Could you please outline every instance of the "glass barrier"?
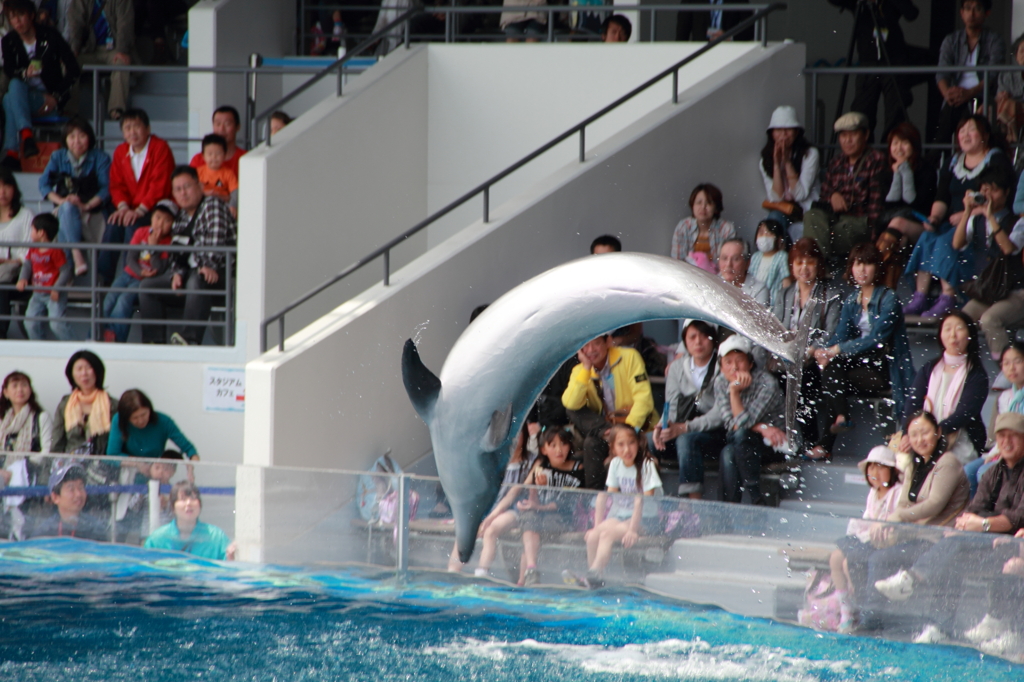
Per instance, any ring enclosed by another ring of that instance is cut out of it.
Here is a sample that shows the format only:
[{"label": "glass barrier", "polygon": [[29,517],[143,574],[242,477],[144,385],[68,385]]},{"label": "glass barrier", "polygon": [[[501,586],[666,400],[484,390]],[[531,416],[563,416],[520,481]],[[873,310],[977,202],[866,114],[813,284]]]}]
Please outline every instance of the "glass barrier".
[{"label": "glass barrier", "polygon": [[[1013,646],[1024,656],[1024,542],[1010,537],[912,525],[878,523],[791,510],[664,497],[642,497],[586,491],[520,486],[487,521],[468,566],[453,560],[454,524],[436,478],[417,476],[126,458],[59,455],[7,456],[2,469],[12,475],[0,494],[3,501],[0,537],[13,541],[58,535],[200,553],[192,545],[167,541],[170,522],[184,513],[169,498],[173,485],[193,480],[201,496],[200,521],[222,530],[236,560],[330,570],[353,564],[380,569],[382,576],[404,578],[408,571],[461,572],[469,581],[475,576],[512,585],[582,589],[629,584],[693,603],[716,605],[738,614],[771,618],[821,629],[903,640],[942,641],[978,647],[986,653],[1013,658]],[[50,494],[62,474],[64,486]]]},{"label": "glass barrier", "polygon": [[27,456],[9,453],[2,455],[5,486],[1,490],[0,537],[10,540],[21,540],[35,537],[64,536],[100,541],[139,545],[156,530],[175,518],[170,489],[179,481],[195,482],[201,501],[201,521],[234,533],[236,467],[183,460],[93,456],[68,454],[35,454]]}]

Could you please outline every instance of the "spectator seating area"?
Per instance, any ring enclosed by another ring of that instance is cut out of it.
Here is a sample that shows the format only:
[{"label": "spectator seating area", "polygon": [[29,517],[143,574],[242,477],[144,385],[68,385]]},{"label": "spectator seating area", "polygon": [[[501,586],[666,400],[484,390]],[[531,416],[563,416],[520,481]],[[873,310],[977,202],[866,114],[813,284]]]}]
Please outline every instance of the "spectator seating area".
[{"label": "spectator seating area", "polygon": [[[755,169],[763,183],[764,217],[755,225],[735,225],[714,178],[690,178],[689,211],[673,229],[670,256],[715,274],[772,312],[789,331],[809,323],[812,331],[806,355],[795,369],[730,330],[698,320],[680,320],[676,338],[658,344],[637,324],[591,340],[553,377],[517,438],[497,503],[482,525],[474,572],[487,577],[499,553],[517,583],[537,585],[539,552],[571,548],[587,558],[565,581],[586,588],[602,587],[614,556],[634,565],[662,565],[674,541],[720,530],[696,519],[685,505],[692,498],[773,507],[817,471],[856,463],[869,495],[833,551],[802,559],[822,570],[807,599],[829,599],[835,619],[807,617],[809,625],[846,632],[886,629],[897,604],[931,589],[950,601],[964,584],[964,565],[990,591],[992,609],[970,630],[936,617],[915,634],[917,642],[967,640],[996,655],[1024,654],[1024,635],[1017,617],[995,607],[1021,591],[1024,563],[1011,537],[1024,538],[1024,344],[1015,340],[1024,290],[1024,189],[1007,147],[1024,104],[1024,90],[1000,79],[997,109],[974,111],[978,82],[946,75],[938,80],[944,97],[939,137],[949,136],[955,153],[937,161],[925,152],[922,132],[905,120],[891,122],[881,148],[870,145],[874,117],[854,108],[833,122],[839,148],[829,157],[810,143],[796,109],[782,105],[772,115]],[[40,175],[0,172],[0,238],[7,240],[3,314],[26,318],[25,336],[67,338],[75,284],[87,276],[105,294],[101,327],[90,326],[95,341],[201,344],[216,301],[230,285],[237,218],[239,113],[228,105],[216,110],[201,152],[187,166],[152,130],[145,110],[113,106],[124,140],[111,156],[96,148],[94,131],[79,117],[65,122],[60,146]],[[119,529],[99,518],[124,519],[117,501],[85,497],[85,485],[169,484],[165,463],[130,468],[87,455],[160,457],[169,438],[192,458],[196,448],[138,391],[107,395],[100,358],[81,350],[65,368],[71,390],[49,417],[33,399],[30,378],[15,371],[4,380],[0,432],[7,451],[68,454],[47,467],[9,454],[3,477],[28,486],[47,486],[51,506],[32,497],[7,508],[5,532],[12,540],[81,528],[81,538],[139,542],[143,515]],[[992,64],[1002,46],[982,29],[989,7],[984,0],[961,0],[965,29],[944,42],[942,64],[955,66],[960,43],[984,47]],[[8,125],[38,95],[37,109],[56,108],[69,86],[48,85],[30,96],[23,82],[5,95]],[[198,522],[199,491],[177,484],[161,507],[180,525]],[[40,145],[30,124],[5,135],[7,166],[37,157]],[[14,35],[29,42],[35,11],[11,0],[4,7]],[[786,431],[786,379],[791,371],[801,386],[796,429]],[[145,321],[168,321],[168,308],[184,308],[180,332],[151,325],[130,329],[137,305]],[[510,39],[535,37],[537,17],[502,24]],[[594,259],[630,246],[603,234],[590,247]],[[118,245],[96,258],[48,243]],[[234,556],[225,536],[208,529],[215,559]],[[989,532],[1009,540],[972,554]],[[47,78],[45,65],[22,70],[20,79]],[[361,525],[370,535],[387,525],[380,516]],[[431,511],[444,518],[449,512],[442,492]],[[929,530],[905,533],[886,523],[916,524]],[[39,40],[60,35],[38,22]],[[425,525],[418,530],[448,538],[443,529]],[[465,568],[453,550],[448,570]],[[584,489],[597,496],[592,505],[579,501]],[[939,539],[942,528],[966,534]]]},{"label": "spectator seating area", "polygon": [[[52,409],[39,403],[29,376],[20,371],[9,372],[3,381],[0,399],[0,441],[4,448],[0,477],[5,498],[0,515],[0,532],[6,539],[19,540],[35,537],[63,536],[140,545],[148,535],[147,546],[181,549],[168,539],[162,546],[153,539],[168,534],[156,528],[173,521],[192,523],[182,508],[201,501],[192,465],[182,465],[182,460],[199,461],[197,448],[168,415],[158,411],[141,390],[129,389],[117,396],[104,385],[105,367],[99,356],[84,349],[71,355],[64,370],[71,391]],[[227,554],[226,536],[216,531],[218,550],[210,554],[194,553],[223,560]],[[173,478],[183,479],[166,496]],[[177,449],[166,449],[169,440]]]}]

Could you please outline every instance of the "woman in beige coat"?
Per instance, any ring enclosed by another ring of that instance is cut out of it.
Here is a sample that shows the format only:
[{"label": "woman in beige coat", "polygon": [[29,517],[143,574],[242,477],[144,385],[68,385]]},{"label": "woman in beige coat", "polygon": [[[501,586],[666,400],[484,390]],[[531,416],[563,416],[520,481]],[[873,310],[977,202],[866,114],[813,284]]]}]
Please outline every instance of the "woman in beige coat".
[{"label": "woman in beige coat", "polygon": [[[969,500],[969,484],[961,464],[953,453],[949,452],[935,417],[930,412],[918,411],[908,421],[909,452],[897,455],[897,467],[902,473],[903,490],[897,508],[887,521],[933,526],[953,526],[956,517],[966,506]],[[880,628],[879,615],[887,601],[873,586],[875,582],[913,564],[916,559],[933,545],[939,535],[879,524],[872,531],[872,543],[877,549],[867,561],[866,593],[856,596],[860,610],[860,625],[863,630]]]}]

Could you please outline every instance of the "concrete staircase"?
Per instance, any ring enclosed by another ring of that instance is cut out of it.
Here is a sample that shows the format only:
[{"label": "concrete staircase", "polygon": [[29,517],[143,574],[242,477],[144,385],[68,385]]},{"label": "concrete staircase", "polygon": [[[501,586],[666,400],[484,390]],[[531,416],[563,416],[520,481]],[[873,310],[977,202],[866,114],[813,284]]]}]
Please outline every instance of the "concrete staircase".
[{"label": "concrete staircase", "polygon": [[[152,132],[165,139],[184,138],[188,137],[188,92],[187,75],[183,73],[165,73],[144,73],[134,77],[130,100],[132,107],[142,108],[150,116]],[[104,149],[110,154],[121,141],[120,124],[115,121],[104,121],[103,134],[106,139]],[[190,160],[186,142],[169,142],[177,164],[186,164]]]},{"label": "concrete staircase", "polygon": [[750,616],[767,617],[793,621],[802,602],[806,579],[803,572],[813,565],[822,565],[836,545],[826,542],[801,542],[797,547],[785,540],[768,538],[754,538],[731,535],[711,535],[695,539],[677,540],[670,549],[667,563],[670,570],[647,575],[643,582],[646,587],[690,602],[715,605],[732,612]]}]

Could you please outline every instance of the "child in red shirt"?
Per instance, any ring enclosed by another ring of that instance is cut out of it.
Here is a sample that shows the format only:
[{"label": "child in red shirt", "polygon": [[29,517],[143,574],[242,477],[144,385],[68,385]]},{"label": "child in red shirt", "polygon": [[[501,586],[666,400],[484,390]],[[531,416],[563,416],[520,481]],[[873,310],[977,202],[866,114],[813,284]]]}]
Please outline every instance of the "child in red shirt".
[{"label": "child in red shirt", "polygon": [[[124,292],[110,291],[104,300],[103,317],[108,318],[130,319],[134,313],[138,297],[137,289],[143,279],[163,274],[171,261],[169,252],[150,250],[133,250],[125,252],[125,268],[111,284],[111,289],[128,288],[133,290]],[[137,229],[131,241],[132,246],[146,244],[152,246],[171,244],[171,232],[176,213],[164,203],[160,203],[153,209],[150,227]],[[126,342],[130,331],[130,325],[110,323],[105,330],[103,336],[104,341]]]},{"label": "child in red shirt", "polygon": [[[71,280],[72,268],[62,249],[45,247],[33,247],[28,250],[16,287],[18,291],[24,291],[30,280],[34,289],[26,310],[26,318],[49,317],[51,331],[60,340],[71,340],[70,327],[64,320],[67,302],[67,292],[44,289],[53,286],[59,287],[67,285]],[[58,219],[50,213],[34,216],[30,230],[30,240],[37,244],[49,244],[57,237],[59,226]],[[26,330],[30,339],[37,340],[46,338],[42,321],[26,319]]]},{"label": "child in red shirt", "polygon": [[227,142],[221,135],[209,134],[203,138],[203,148],[202,152],[205,163],[196,170],[206,196],[213,196],[228,204],[232,217],[237,218],[237,200],[238,182],[236,173],[225,165]]}]

